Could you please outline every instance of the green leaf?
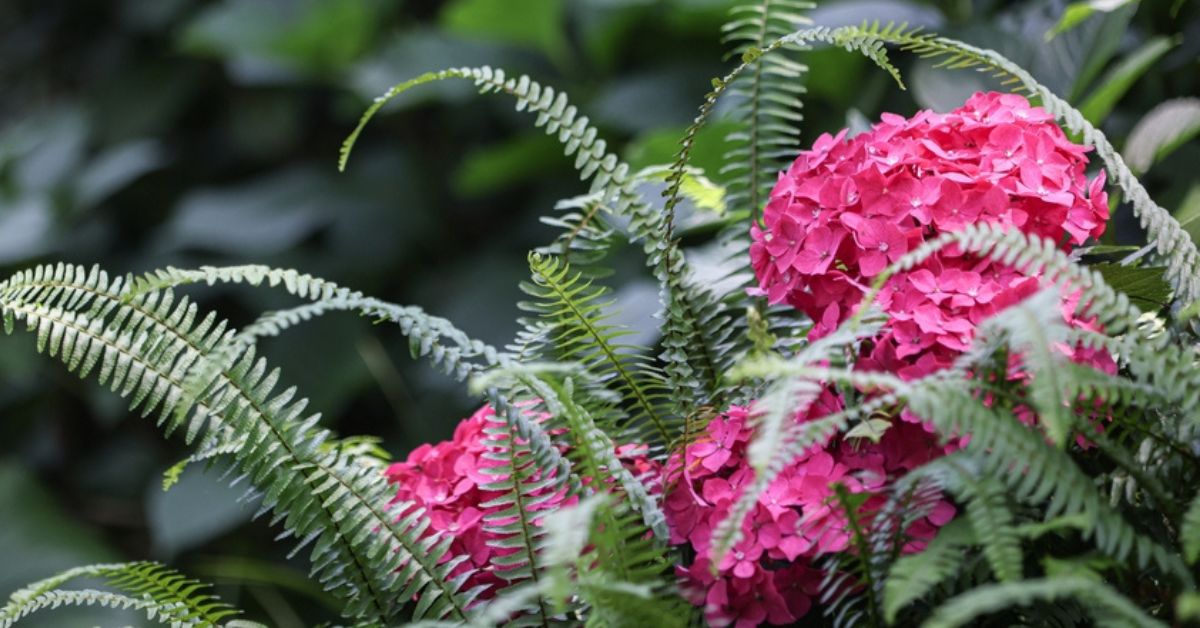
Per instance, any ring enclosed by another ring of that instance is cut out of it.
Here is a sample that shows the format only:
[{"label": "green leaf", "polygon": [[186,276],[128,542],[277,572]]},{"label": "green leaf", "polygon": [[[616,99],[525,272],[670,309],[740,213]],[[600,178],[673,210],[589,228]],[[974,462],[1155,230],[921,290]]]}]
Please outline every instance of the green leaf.
[{"label": "green leaf", "polygon": [[866,438],[870,439],[872,443],[879,443],[885,432],[890,428],[892,423],[888,419],[870,418],[857,424],[845,434],[845,438]]},{"label": "green leaf", "polygon": [[444,8],[440,16],[441,25],[447,31],[468,37],[540,50],[557,62],[564,62],[568,49],[565,35],[564,4],[562,0],[455,0]]},{"label": "green leaf", "polygon": [[1177,40],[1161,36],[1149,40],[1115,66],[1078,109],[1090,123],[1098,124],[1105,119],[1119,100],[1148,69],[1165,54],[1178,44]]},{"label": "green leaf", "polygon": [[503,143],[473,151],[468,154],[453,174],[454,189],[465,198],[479,198],[495,193],[515,184],[561,169],[562,162],[560,145],[554,138],[541,134],[527,134]]},{"label": "green leaf", "polygon": [[1183,518],[1180,534],[1185,558],[1189,564],[1194,564],[1200,557],[1200,496],[1196,496],[1191,502],[1186,513]]},{"label": "green leaf", "polygon": [[1200,98],[1176,98],[1158,104],[1137,123],[1127,138],[1122,155],[1130,169],[1136,174],[1140,174],[1148,170],[1151,166],[1200,133]]},{"label": "green leaf", "polygon": [[1175,610],[1178,621],[1200,621],[1200,593],[1194,592],[1186,592],[1177,597],[1175,603]]},{"label": "green leaf", "polygon": [[1148,267],[1128,266],[1112,263],[1103,263],[1090,267],[1100,272],[1107,284],[1116,290],[1125,293],[1135,305],[1144,311],[1154,311],[1162,308],[1170,301],[1171,289],[1164,277],[1165,267]]},{"label": "green leaf", "polygon": [[[668,128],[651,131],[636,137],[625,148],[625,157],[634,170],[672,161],[679,150],[679,139],[684,133],[683,128]],[[724,164],[724,137],[734,131],[735,127],[729,122],[718,122],[704,128],[697,135],[689,164],[708,173],[718,173]]]},{"label": "green leaf", "polygon": [[1087,0],[1081,2],[1077,2],[1067,6],[1058,22],[1045,36],[1046,41],[1049,41],[1058,35],[1074,28],[1096,12],[1111,12],[1138,0]]},{"label": "green leaf", "polygon": [[380,22],[373,2],[339,2],[335,0],[302,0],[282,5],[270,0],[227,1],[207,6],[182,30],[179,41],[181,48],[190,53],[224,58],[241,65],[254,64],[256,72],[237,74],[243,80],[276,82],[291,80],[298,74],[327,73],[344,67],[359,56],[369,45]]}]

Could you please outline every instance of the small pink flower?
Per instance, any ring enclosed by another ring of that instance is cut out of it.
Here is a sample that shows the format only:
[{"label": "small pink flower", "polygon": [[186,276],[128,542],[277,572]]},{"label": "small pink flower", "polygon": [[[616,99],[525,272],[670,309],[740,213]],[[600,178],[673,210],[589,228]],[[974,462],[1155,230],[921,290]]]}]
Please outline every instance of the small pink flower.
[{"label": "small pink flower", "polygon": [[[490,406],[484,406],[457,426],[452,440],[431,445],[425,444],[414,449],[405,461],[392,464],[385,471],[386,478],[397,486],[394,501],[412,504],[396,516],[405,517],[415,508],[424,508],[428,514],[431,524],[422,532],[423,538],[439,533],[451,538],[450,552],[443,558],[467,557],[450,572],[456,576],[471,571],[462,588],[486,587],[476,600],[484,602],[508,585],[513,567],[500,560],[516,551],[487,526],[502,526],[516,520],[505,514],[503,503],[495,501],[505,493],[484,488],[505,478],[495,473],[495,468],[504,464],[499,453],[508,447],[506,440],[492,440],[484,431],[495,414]],[[617,455],[630,471],[638,476],[648,476],[656,482],[662,473],[659,465],[648,457],[648,447],[627,443],[617,449]],[[579,497],[566,494],[566,488],[548,484],[532,492],[530,511],[547,512],[575,503]],[[549,415],[535,415],[538,421],[544,421]],[[536,473],[531,481],[543,479]],[[659,485],[651,481],[652,489]],[[587,484],[590,478],[581,478]]]}]

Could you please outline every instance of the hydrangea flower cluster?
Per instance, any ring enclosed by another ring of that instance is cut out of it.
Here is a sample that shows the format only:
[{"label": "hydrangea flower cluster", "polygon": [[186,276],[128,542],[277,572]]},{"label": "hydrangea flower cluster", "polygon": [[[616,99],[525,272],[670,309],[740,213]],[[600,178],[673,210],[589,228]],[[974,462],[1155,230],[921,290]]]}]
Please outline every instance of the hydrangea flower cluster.
[{"label": "hydrangea flower cluster", "polygon": [[[484,525],[501,526],[512,522],[494,517],[505,506],[488,503],[503,496],[502,491],[490,491],[483,487],[501,481],[504,476],[487,470],[504,465],[497,456],[506,446],[504,442],[491,439],[484,431],[495,413],[491,406],[485,405],[457,426],[452,439],[435,444],[424,444],[413,450],[405,461],[392,464],[386,470],[386,477],[398,487],[393,502],[408,502],[413,505],[398,514],[402,517],[416,508],[425,508],[432,523],[422,535],[447,534],[453,541],[443,561],[460,555],[467,558],[450,573],[457,575],[471,570],[463,590],[482,585],[486,588],[477,599],[481,601],[490,599],[509,582],[504,573],[506,568],[497,563],[496,559],[514,553],[517,549],[499,546],[500,537],[489,531]],[[617,448],[617,455],[635,475],[658,476],[660,466],[649,458],[646,446],[628,444]],[[549,512],[578,502],[578,496],[567,494],[565,486],[556,490],[552,485],[536,490],[528,508],[535,512]],[[538,420],[546,420],[548,414],[535,415]]]},{"label": "hydrangea flower cluster", "polygon": [[[755,474],[746,457],[753,430],[749,422],[752,408],[733,406],[723,415],[711,419],[704,434],[670,459],[665,469],[671,487],[665,498],[665,510],[671,530],[671,544],[690,546],[697,559],[688,567],[677,567],[683,591],[692,603],[704,608],[709,625],[756,626],[764,622],[782,626],[803,617],[813,605],[823,573],[813,566],[822,554],[845,551],[850,543],[843,512],[831,503],[838,482],[854,493],[872,492],[862,511],[876,510],[886,499],[882,484],[942,454],[934,437],[914,423],[899,423],[886,431],[879,443],[853,442],[837,437],[815,446],[787,465],[762,494],[743,525],[743,539],[723,558],[714,576],[711,555],[713,533]],[[913,541],[905,550],[917,552],[956,511],[948,502],[939,502],[928,516],[906,530]],[[811,420],[842,410],[842,398],[826,389],[797,421]]]},{"label": "hydrangea flower cluster", "polygon": [[[751,261],[762,291],[772,303],[788,303],[809,315],[814,322],[813,338],[823,336],[849,317],[871,282],[885,267],[922,243],[975,222],[992,222],[1052,239],[1068,249],[1102,233],[1109,215],[1102,172],[1089,183],[1084,172],[1089,148],[1071,143],[1047,112],[1015,94],[977,93],[962,107],[945,114],[922,110],[909,119],[887,113],[872,129],[847,140],[845,130],[836,136],[823,135],[781,175],[763,212],[763,225],[752,227]],[[997,262],[966,255],[949,246],[910,272],[893,275],[877,298],[891,320],[860,366],[915,379],[946,367],[970,345],[978,323],[1039,289],[1039,279]]]},{"label": "hydrangea flower cluster", "polygon": [[[1088,148],[1071,143],[1047,112],[1014,94],[978,93],[962,107],[944,115],[924,110],[909,119],[887,113],[871,130],[854,137],[823,135],[781,175],[763,212],[763,225],[753,225],[750,256],[761,294],[804,311],[814,322],[810,338],[827,335],[851,315],[872,282],[891,263],[928,240],[983,220],[1050,238],[1067,251],[1102,233],[1108,218],[1103,172],[1089,182],[1085,175]],[[863,512],[875,511],[887,498],[886,484],[959,445],[942,443],[915,418],[902,412],[877,442],[834,435],[789,463],[760,496],[744,523],[742,540],[713,568],[713,534],[755,474],[747,459],[754,407],[733,406],[709,422],[703,434],[660,465],[647,457],[646,447],[624,444],[616,452],[637,476],[659,478],[652,490],[663,495],[672,544],[686,547],[695,560],[676,568],[686,596],[704,610],[709,624],[745,626],[794,623],[812,608],[823,575],[816,565],[822,555],[849,550],[846,516],[833,502],[835,484],[866,497]],[[878,335],[864,343],[856,368],[891,372],[911,381],[948,367],[969,347],[981,322],[1039,291],[1041,277],[948,246],[911,270],[890,276],[875,300],[890,318]],[[465,586],[488,585],[480,599],[490,599],[506,582],[494,559],[510,553],[482,524],[501,507],[486,505],[501,494],[482,488],[496,479],[494,454],[505,444],[487,439],[483,430],[494,411],[486,406],[459,425],[452,441],[422,446],[387,471],[398,487],[397,497],[429,511],[432,523],[425,534],[446,533],[453,537],[452,554],[468,557],[453,573],[471,572]],[[919,551],[956,512],[944,500],[907,530],[906,552]],[[796,422],[812,421],[843,409],[844,399],[828,386],[815,401],[797,413]],[[1106,353],[1062,345],[1059,349],[1076,361],[1113,373],[1116,365]],[[1075,315],[1079,293],[1063,295],[1061,313],[1069,325],[1098,330],[1095,320]],[[576,501],[561,490],[536,503],[536,510],[549,511]],[[1024,379],[1019,356],[1011,356],[1009,379]],[[1022,421],[1037,420],[1028,408],[1017,409]]]},{"label": "hydrangea flower cluster", "polygon": [[[984,220],[1050,238],[1067,250],[1103,233],[1108,216],[1103,172],[1089,183],[1084,173],[1088,148],[1072,144],[1048,113],[1015,94],[978,93],[962,107],[944,115],[925,110],[908,119],[888,113],[869,131],[853,137],[823,135],[780,176],[763,213],[763,225],[752,226],[751,260],[761,294],[804,311],[814,322],[810,338],[823,337],[849,318],[876,276],[906,253],[935,237]],[[881,503],[885,483],[957,446],[941,444],[912,417],[892,423],[878,443],[834,437],[791,462],[760,497],[744,526],[744,538],[713,572],[710,537],[753,474],[744,453],[752,432],[747,409],[735,407],[710,423],[704,435],[668,463],[668,472],[679,476],[665,500],[673,541],[695,549],[696,561],[678,570],[694,604],[704,606],[708,621],[715,625],[788,624],[809,611],[821,577],[813,562],[821,553],[846,551],[850,535],[830,502],[834,482],[870,495],[864,508]],[[866,344],[856,366],[915,379],[948,367],[970,346],[979,323],[1040,290],[1042,278],[947,247],[911,271],[891,276],[876,299],[890,319],[879,335]],[[907,531],[913,541],[904,551],[918,551],[955,512],[945,501]],[[1075,360],[1111,372],[1116,368],[1108,354],[1065,346],[1059,348]],[[829,390],[795,420],[808,421],[841,409],[842,399]],[[1068,324],[1095,329],[1095,322],[1074,315],[1079,295],[1063,295],[1062,312]],[[1010,378],[1024,378],[1015,355]]]}]

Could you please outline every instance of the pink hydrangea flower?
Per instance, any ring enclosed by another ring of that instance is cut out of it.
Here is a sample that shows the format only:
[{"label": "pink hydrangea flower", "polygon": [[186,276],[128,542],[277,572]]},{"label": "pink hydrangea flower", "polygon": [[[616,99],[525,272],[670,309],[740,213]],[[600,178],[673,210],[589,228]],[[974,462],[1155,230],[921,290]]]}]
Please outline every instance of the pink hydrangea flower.
[{"label": "pink hydrangea flower", "polygon": [[[863,508],[866,512],[880,507],[887,498],[883,488],[888,481],[943,453],[934,436],[915,424],[899,422],[876,444],[837,437],[816,445],[786,466],[759,497],[744,524],[742,540],[723,557],[714,575],[712,567],[712,534],[755,475],[745,454],[752,432],[749,408],[734,406],[710,421],[702,435],[667,461],[664,506],[671,533],[671,544],[687,546],[696,557],[691,565],[677,567],[684,594],[693,604],[703,607],[710,625],[754,626],[763,623],[787,625],[804,616],[814,604],[822,574],[813,564],[822,554],[846,551],[849,541],[843,514],[831,502],[834,484],[839,483],[851,491],[873,493]],[[904,551],[918,551],[954,513],[954,506],[942,501],[930,515],[907,530],[914,540]],[[842,399],[827,389],[798,421],[808,421],[842,409]]]},{"label": "pink hydrangea flower", "polygon": [[[827,333],[849,317],[876,275],[908,251],[937,236],[983,220],[1052,239],[1068,250],[1102,234],[1109,216],[1102,172],[1089,182],[1085,175],[1087,147],[1072,144],[1047,112],[1015,94],[977,93],[962,107],[945,114],[922,110],[909,119],[887,113],[871,130],[847,140],[844,131],[835,136],[823,135],[781,175],[763,212],[763,223],[752,227],[751,261],[762,291],[772,303],[790,303],[814,320],[813,339]],[[859,364],[914,379],[949,366],[970,344],[980,322],[1039,289],[1040,281],[996,262],[968,256],[950,246],[912,271],[891,276],[877,300],[892,319]],[[1070,350],[1073,359],[1108,371],[1113,365],[1105,354]]]},{"label": "pink hydrangea flower", "polygon": [[[762,293],[773,303],[789,303],[813,319],[812,339],[827,334],[851,316],[875,277],[905,253],[942,234],[983,220],[1049,238],[1068,250],[1102,234],[1108,218],[1103,172],[1089,183],[1085,175],[1087,148],[1071,143],[1049,114],[1015,94],[980,93],[947,115],[924,110],[909,118],[887,113],[870,131],[847,140],[844,132],[822,136],[781,175],[764,210],[762,225],[752,225],[750,257]],[[904,411],[876,443],[833,437],[791,462],[762,494],[744,523],[744,539],[712,570],[712,532],[753,476],[744,453],[750,436],[746,408],[733,408],[710,423],[707,433],[670,460],[665,471],[675,477],[665,500],[673,543],[690,545],[697,559],[678,571],[691,602],[704,607],[708,622],[719,625],[796,622],[812,605],[820,577],[813,560],[825,553],[849,550],[844,514],[830,505],[835,482],[856,493],[871,494],[862,507],[868,511],[883,504],[888,482],[960,445],[941,445],[919,419]],[[917,379],[949,366],[970,346],[981,322],[1041,289],[1040,278],[948,246],[913,270],[891,276],[876,299],[890,319],[878,336],[865,343],[856,367]],[[905,552],[919,551],[954,514],[953,505],[941,501],[927,517],[911,526]],[[1108,354],[1064,346],[1058,349],[1077,361],[1111,372],[1116,368]],[[828,389],[797,421],[811,420],[839,409],[842,400]],[[1095,330],[1095,321],[1076,318],[1077,294],[1063,296],[1063,317],[1069,324]],[[1022,379],[1019,356],[1012,356],[1009,379]]]},{"label": "pink hydrangea flower", "polygon": [[[505,442],[490,439],[484,431],[495,415],[493,408],[485,405],[457,426],[452,440],[422,445],[413,450],[405,461],[393,463],[386,470],[386,476],[397,488],[393,503],[402,501],[413,504],[398,514],[401,518],[415,508],[424,508],[431,522],[422,535],[445,534],[452,539],[450,549],[443,560],[466,557],[450,574],[457,575],[471,571],[463,586],[464,590],[485,586],[476,602],[489,600],[512,579],[504,573],[507,568],[498,559],[518,551],[499,543],[502,539],[487,528],[512,523],[497,515],[506,507],[491,502],[503,496],[503,492],[483,488],[505,478],[487,470],[504,464],[494,456],[506,447]],[[642,445],[628,444],[617,448],[616,454],[636,477],[659,477],[660,465],[648,457],[648,448]],[[578,496],[567,494],[565,487],[557,489],[550,485],[535,491],[529,507],[533,512],[549,512],[578,502]],[[550,416],[543,413],[534,417],[540,422]],[[587,484],[591,478],[581,478]]]}]

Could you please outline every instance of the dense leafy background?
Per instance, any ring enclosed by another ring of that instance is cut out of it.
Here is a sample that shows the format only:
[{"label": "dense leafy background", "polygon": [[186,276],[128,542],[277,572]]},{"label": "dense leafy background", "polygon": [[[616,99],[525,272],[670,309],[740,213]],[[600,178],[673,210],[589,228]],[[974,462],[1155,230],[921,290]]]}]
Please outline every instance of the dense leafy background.
[{"label": "dense leafy background", "polygon": [[[100,263],[111,271],[254,262],[295,267],[393,301],[418,304],[488,341],[503,345],[513,333],[526,250],[548,240],[550,231],[538,222],[556,200],[582,192],[555,142],[536,133],[506,99],[474,97],[469,84],[442,83],[411,92],[369,131],[346,175],[334,171],[337,146],[369,100],[396,81],[445,66],[486,63],[526,73],[567,90],[635,166],[666,162],[712,78],[727,68],[718,34],[732,0],[471,0],[388,2],[381,0],[121,0],[10,1],[0,4],[0,262],[4,272],[45,260]],[[188,472],[177,487],[163,494],[160,473],[184,453],[145,421],[128,415],[119,400],[35,354],[29,336],[0,338],[0,593],[67,566],[102,560],[156,558],[221,585],[222,596],[276,626],[301,626],[334,616],[334,605],[304,580],[304,563],[286,560],[265,526],[247,523],[251,512],[215,473]],[[904,21],[1002,51],[1078,106],[1085,103],[1118,145],[1138,120],[1163,99],[1199,94],[1200,8],[1196,2],[1149,1],[1090,18],[1045,43],[1065,3],[950,0],[928,3],[853,0],[824,3],[810,14],[818,24],[836,25],[870,19]],[[267,351],[340,432],[378,434],[397,457],[422,441],[443,438],[476,401],[447,379],[410,363],[398,334],[345,315],[315,322],[267,345]],[[979,75],[935,71],[919,61],[903,59],[910,90],[902,93],[858,55],[823,49],[811,52],[804,138],[845,126],[860,128],[884,109],[909,114],[919,106],[949,109],[986,83]],[[1200,216],[1200,188],[1189,188],[1200,151],[1193,141],[1150,170],[1146,182],[1157,201],[1189,217]],[[629,304],[626,318],[652,331],[653,291],[634,263],[609,280]],[[285,302],[263,292],[193,290],[206,302],[239,321]],[[713,171],[718,165],[720,125],[702,137],[695,164]],[[1136,241],[1136,227],[1118,210],[1116,240]]]}]

